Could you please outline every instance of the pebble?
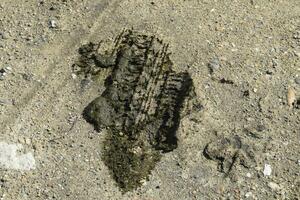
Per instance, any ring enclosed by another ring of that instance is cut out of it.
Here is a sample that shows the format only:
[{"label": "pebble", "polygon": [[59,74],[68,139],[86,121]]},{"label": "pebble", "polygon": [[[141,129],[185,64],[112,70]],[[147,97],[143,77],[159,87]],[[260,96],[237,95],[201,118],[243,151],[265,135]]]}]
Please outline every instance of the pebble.
[{"label": "pebble", "polygon": [[279,191],[280,190],[280,186],[276,183],[272,182],[269,182],[268,185],[269,188],[274,191]]},{"label": "pebble", "polygon": [[249,178],[251,178],[251,173],[247,173],[246,176]]},{"label": "pebble", "polygon": [[295,83],[299,85],[300,85],[300,77],[296,77],[298,78],[295,78]]},{"label": "pebble", "polygon": [[208,66],[211,72],[212,73],[220,68],[220,62],[218,58],[215,58],[211,60],[208,64]]},{"label": "pebble", "polygon": [[12,71],[12,68],[8,66],[9,67],[5,67],[5,70],[8,71]]},{"label": "pebble", "polygon": [[25,138],[25,144],[30,145],[31,143],[31,139],[29,138]]},{"label": "pebble", "polygon": [[294,102],[296,101],[296,93],[294,88],[290,87],[289,89],[288,87],[287,96],[287,103],[289,107],[292,107]]},{"label": "pebble", "polygon": [[7,73],[5,69],[1,68],[3,69],[0,69],[0,80],[4,80],[4,76],[5,77]]},{"label": "pebble", "polygon": [[263,172],[264,176],[270,176],[272,172],[272,170],[271,165],[267,164],[265,164]]},{"label": "pebble", "polygon": [[21,138],[18,138],[18,142],[22,144],[25,144],[25,140],[22,136]]},{"label": "pebble", "polygon": [[50,20],[49,23],[49,27],[52,28],[57,28],[57,24],[55,20]]},{"label": "pebble", "polygon": [[72,78],[72,79],[76,79],[77,77],[77,75],[73,73],[71,74]]},{"label": "pebble", "polygon": [[246,198],[253,197],[253,193],[251,192],[247,192],[245,195]]}]

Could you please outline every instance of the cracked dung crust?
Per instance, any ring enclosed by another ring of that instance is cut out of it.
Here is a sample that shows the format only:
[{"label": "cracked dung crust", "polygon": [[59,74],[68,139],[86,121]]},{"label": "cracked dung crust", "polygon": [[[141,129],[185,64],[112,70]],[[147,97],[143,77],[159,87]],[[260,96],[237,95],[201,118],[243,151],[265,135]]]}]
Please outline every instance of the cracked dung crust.
[{"label": "cracked dung crust", "polygon": [[187,72],[176,73],[172,69],[172,63],[169,57],[168,49],[168,45],[163,42],[154,36],[141,35],[130,30],[125,30],[116,38],[114,48],[110,54],[104,55],[97,53],[98,46],[91,43],[82,47],[79,52],[81,55],[79,67],[86,73],[97,74],[100,68],[112,67],[111,75],[106,80],[106,88],[102,95],[90,103],[84,111],[84,115],[85,119],[95,125],[98,130],[103,127],[108,128],[110,133],[107,139],[104,158],[106,164],[112,171],[115,179],[121,188],[127,190],[132,189],[139,185],[143,179],[147,177],[154,165],[160,158],[159,150],[166,152],[171,151],[177,147],[176,131],[179,125],[181,108],[192,87],[192,80]]}]

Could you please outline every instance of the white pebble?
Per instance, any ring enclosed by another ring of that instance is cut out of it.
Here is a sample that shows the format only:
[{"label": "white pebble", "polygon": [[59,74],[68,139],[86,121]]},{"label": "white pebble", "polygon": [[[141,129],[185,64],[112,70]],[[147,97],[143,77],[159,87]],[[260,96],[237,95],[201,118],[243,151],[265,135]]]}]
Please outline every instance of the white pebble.
[{"label": "white pebble", "polygon": [[10,71],[12,71],[12,68],[8,66],[8,67],[5,68],[5,70]]},{"label": "white pebble", "polygon": [[76,79],[77,77],[77,75],[73,73],[71,75],[73,79]]},{"label": "white pebble", "polygon": [[56,28],[57,26],[57,25],[56,21],[52,20],[50,20],[49,23],[50,28]]},{"label": "white pebble", "polygon": [[253,196],[252,192],[247,192],[245,195],[246,198],[252,197]]},{"label": "white pebble", "polygon": [[270,176],[272,172],[272,170],[271,165],[267,164],[265,164],[263,172],[264,176]]}]

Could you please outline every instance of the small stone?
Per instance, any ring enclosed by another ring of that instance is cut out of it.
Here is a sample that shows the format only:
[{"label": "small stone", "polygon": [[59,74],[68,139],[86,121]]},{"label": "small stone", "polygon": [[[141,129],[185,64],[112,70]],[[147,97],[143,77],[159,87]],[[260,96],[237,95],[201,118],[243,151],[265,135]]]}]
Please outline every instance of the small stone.
[{"label": "small stone", "polygon": [[18,142],[22,144],[25,144],[25,139],[23,138],[18,138]]},{"label": "small stone", "polygon": [[25,140],[25,144],[30,145],[31,143],[31,139],[30,138],[26,138]]},{"label": "small stone", "polygon": [[292,107],[294,103],[296,100],[296,92],[294,88],[293,87],[289,87],[287,93],[287,103],[289,107]]},{"label": "small stone", "polygon": [[211,73],[212,73],[220,68],[220,62],[218,58],[215,58],[211,60],[208,64],[209,69]]},{"label": "small stone", "polygon": [[72,78],[72,79],[76,79],[77,77],[77,75],[73,73],[71,74]]},{"label": "small stone", "polygon": [[55,20],[50,20],[49,23],[49,27],[52,28],[57,28],[57,24]]},{"label": "small stone", "polygon": [[271,165],[267,164],[265,164],[263,172],[264,176],[270,176],[272,172],[272,170]]},{"label": "small stone", "polygon": [[276,183],[272,182],[269,182],[268,185],[269,188],[274,191],[279,191],[280,190],[280,186]]},{"label": "small stone", "polygon": [[1,69],[0,70],[0,80],[4,80],[5,76],[7,75],[7,71],[3,68]]},{"label": "small stone", "polygon": [[295,83],[300,85],[300,77],[296,77],[298,78],[295,78]]},{"label": "small stone", "polygon": [[272,75],[274,73],[270,70],[267,70],[266,73],[268,75]]},{"label": "small stone", "polygon": [[249,178],[251,178],[252,174],[251,176],[251,173],[247,173],[246,176]]},{"label": "small stone", "polygon": [[12,71],[12,68],[8,66],[9,67],[5,67],[5,70],[8,71]]},{"label": "small stone", "polygon": [[246,199],[247,198],[253,197],[253,193],[251,192],[247,192],[245,195]]}]

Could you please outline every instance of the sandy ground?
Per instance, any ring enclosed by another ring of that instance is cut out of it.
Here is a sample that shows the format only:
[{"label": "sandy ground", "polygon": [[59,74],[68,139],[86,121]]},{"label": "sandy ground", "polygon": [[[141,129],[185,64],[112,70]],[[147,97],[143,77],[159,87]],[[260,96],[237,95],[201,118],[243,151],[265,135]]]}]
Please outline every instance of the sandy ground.
[{"label": "sandy ground", "polygon": [[[300,199],[300,39],[300,0],[226,0],[222,1],[198,0],[175,1],[167,0],[146,1],[142,0],[48,0],[31,0],[23,1],[1,0],[0,5],[0,142],[0,198],[4,200],[47,199],[134,199],[138,200],[197,199]],[[193,78],[197,96],[204,108],[199,112],[194,112],[183,118],[178,132],[179,146],[172,152],[165,154],[143,186],[134,191],[122,194],[111,177],[109,171],[101,159],[101,154],[105,131],[99,133],[81,117],[81,113],[85,106],[103,91],[103,86],[92,82],[86,84],[83,90],[80,78],[72,75],[71,66],[78,57],[77,50],[81,45],[90,41],[111,40],[124,28],[132,28],[146,34],[154,34],[170,44],[171,57],[178,71],[188,71]],[[237,162],[230,176],[218,171],[218,161],[207,159],[202,152],[209,142],[217,143],[221,137],[231,138],[237,134],[243,143],[254,149],[255,159],[253,166],[245,167]],[[12,160],[30,156],[29,160],[20,162],[16,165],[9,163],[5,166],[3,156],[9,146],[12,156],[20,155]],[[290,96],[292,105],[288,105],[287,95],[290,87],[293,92]],[[268,166],[273,171],[268,174]]]}]

